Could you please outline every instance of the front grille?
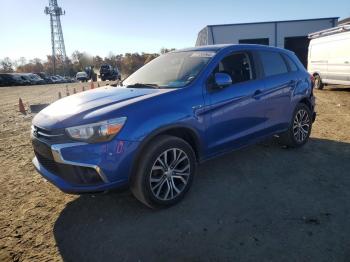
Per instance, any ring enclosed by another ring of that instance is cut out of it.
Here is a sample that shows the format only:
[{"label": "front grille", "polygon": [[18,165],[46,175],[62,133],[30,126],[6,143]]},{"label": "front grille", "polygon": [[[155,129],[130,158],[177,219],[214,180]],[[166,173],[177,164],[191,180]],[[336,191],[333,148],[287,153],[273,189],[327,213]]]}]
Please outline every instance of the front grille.
[{"label": "front grille", "polygon": [[53,143],[60,143],[67,142],[71,141],[67,135],[65,133],[64,129],[54,130],[48,130],[41,128],[37,126],[32,126],[32,135],[37,138],[43,140],[52,144]]},{"label": "front grille", "polygon": [[[72,184],[79,185],[94,185],[103,183],[101,178],[95,169],[91,168],[64,164],[58,163],[51,159],[35,151],[35,154],[40,164],[51,173]],[[53,155],[49,156],[50,157]]]}]

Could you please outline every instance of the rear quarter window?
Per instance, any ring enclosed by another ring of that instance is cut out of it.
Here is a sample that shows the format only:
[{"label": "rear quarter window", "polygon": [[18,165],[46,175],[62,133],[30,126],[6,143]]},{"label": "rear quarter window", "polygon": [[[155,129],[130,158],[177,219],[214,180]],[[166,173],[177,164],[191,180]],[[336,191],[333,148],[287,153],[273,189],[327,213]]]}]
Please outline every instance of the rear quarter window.
[{"label": "rear quarter window", "polygon": [[266,77],[271,76],[283,74],[288,72],[288,69],[286,64],[280,53],[272,51],[260,51],[259,54],[263,68]]},{"label": "rear quarter window", "polygon": [[287,64],[288,64],[289,70],[293,72],[298,71],[298,68],[295,62],[287,55],[283,54],[283,56]]}]

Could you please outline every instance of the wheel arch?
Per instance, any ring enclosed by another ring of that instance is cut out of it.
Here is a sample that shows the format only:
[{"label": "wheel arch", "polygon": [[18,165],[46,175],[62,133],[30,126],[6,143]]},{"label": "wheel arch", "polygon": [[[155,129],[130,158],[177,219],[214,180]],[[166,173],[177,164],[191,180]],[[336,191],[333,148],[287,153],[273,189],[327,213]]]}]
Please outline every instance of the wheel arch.
[{"label": "wheel arch", "polygon": [[300,103],[304,104],[308,107],[311,112],[313,111],[313,106],[309,98],[305,97],[298,101],[298,104],[300,104]]},{"label": "wheel arch", "polygon": [[162,135],[168,135],[180,138],[186,141],[192,148],[195,154],[196,160],[198,162],[200,161],[202,154],[202,145],[200,141],[199,135],[197,131],[190,127],[182,125],[171,125],[164,127],[160,128],[152,132],[144,138],[139,147],[132,162],[132,166],[131,166],[129,179],[132,178],[136,171],[137,164],[144,151],[151,142],[158,137]]},{"label": "wheel arch", "polygon": [[200,140],[199,135],[197,131],[191,127],[187,127],[189,126],[174,124],[176,125],[171,125],[163,127],[160,128],[155,130],[145,137],[141,143],[138,151],[137,155],[145,149],[149,143],[155,139],[157,137],[161,135],[167,135],[174,136],[180,138],[184,140],[191,146],[195,153],[197,161],[199,160],[202,154],[202,146]]}]

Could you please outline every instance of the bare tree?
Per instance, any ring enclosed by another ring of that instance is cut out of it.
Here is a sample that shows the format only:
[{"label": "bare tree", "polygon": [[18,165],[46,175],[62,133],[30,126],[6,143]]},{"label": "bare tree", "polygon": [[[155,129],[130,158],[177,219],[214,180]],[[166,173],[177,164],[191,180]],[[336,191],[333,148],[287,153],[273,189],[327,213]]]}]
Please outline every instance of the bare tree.
[{"label": "bare tree", "polygon": [[13,63],[9,57],[5,57],[2,61],[1,59],[0,66],[0,71],[3,72],[13,72],[14,70],[13,65],[14,67]]}]

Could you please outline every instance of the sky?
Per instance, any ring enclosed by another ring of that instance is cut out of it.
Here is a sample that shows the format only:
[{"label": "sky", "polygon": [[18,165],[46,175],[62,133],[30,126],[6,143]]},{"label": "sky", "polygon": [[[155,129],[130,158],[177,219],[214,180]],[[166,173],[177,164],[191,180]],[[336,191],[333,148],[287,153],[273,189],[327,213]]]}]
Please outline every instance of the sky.
[{"label": "sky", "polygon": [[[203,0],[142,0],[100,0],[96,1],[86,0],[58,0],[58,4],[66,11],[66,15],[62,16],[61,20],[67,55],[70,56],[76,50],[94,55],[107,56],[111,53],[116,54],[131,52],[158,52],[162,47],[175,49],[194,46],[199,31],[208,24],[239,23],[331,17],[338,17],[343,18],[350,17],[350,0],[335,0],[331,1],[317,0],[279,0],[217,0],[213,1]],[[48,4],[48,0],[0,0],[0,59],[7,57],[17,59],[22,56],[31,59],[37,57],[43,59],[51,52],[51,48],[49,16],[44,14],[44,9]]]}]

